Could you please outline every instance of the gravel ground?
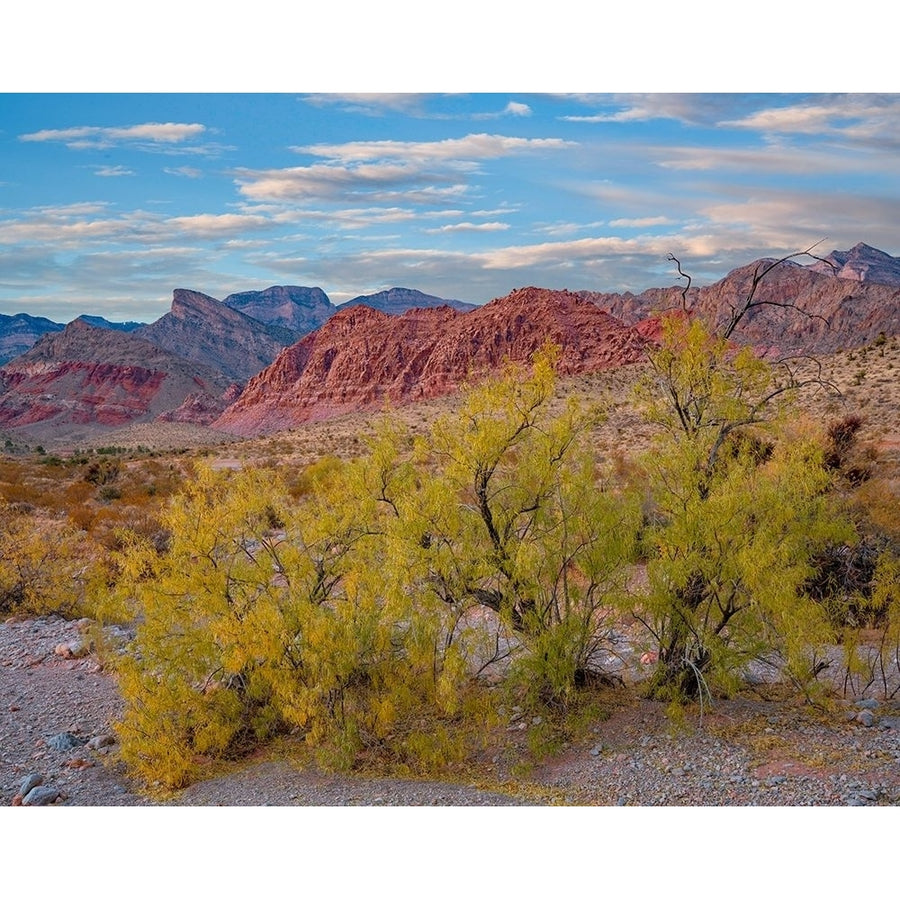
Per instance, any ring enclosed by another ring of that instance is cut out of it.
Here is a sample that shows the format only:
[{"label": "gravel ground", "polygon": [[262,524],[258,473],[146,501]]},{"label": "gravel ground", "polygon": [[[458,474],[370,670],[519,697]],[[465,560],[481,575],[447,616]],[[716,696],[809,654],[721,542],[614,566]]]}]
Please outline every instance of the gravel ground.
[{"label": "gravel ground", "polygon": [[[0,804],[88,806],[505,806],[509,805],[752,806],[900,805],[900,706],[868,698],[852,698],[828,716],[795,704],[748,700],[720,702],[705,711],[702,722],[693,714],[683,728],[674,729],[661,704],[625,699],[610,717],[592,726],[589,739],[567,746],[561,754],[516,777],[500,758],[490,774],[501,790],[433,781],[333,776],[278,760],[253,761],[235,773],[199,782],[165,801],[142,794],[117,761],[112,725],[122,710],[114,682],[91,653],[82,657],[80,624],[53,617],[0,623]],[[510,721],[511,738],[524,737],[529,723]],[[28,777],[40,782],[32,793],[21,791]]]}]

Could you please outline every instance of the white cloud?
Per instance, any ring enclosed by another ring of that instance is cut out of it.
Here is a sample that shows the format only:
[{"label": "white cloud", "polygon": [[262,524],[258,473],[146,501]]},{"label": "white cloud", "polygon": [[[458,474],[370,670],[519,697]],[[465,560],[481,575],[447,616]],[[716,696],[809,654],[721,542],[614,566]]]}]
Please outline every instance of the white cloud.
[{"label": "white cloud", "polygon": [[561,116],[562,121],[589,123],[629,123],[663,119],[675,120],[688,124],[713,124],[724,115],[731,114],[748,103],[746,96],[729,94],[658,93],[654,94],[589,95],[574,97],[590,105],[603,106],[603,112]]},{"label": "white cloud", "polygon": [[163,169],[165,174],[190,178],[195,179],[203,177],[203,171],[195,167],[187,166],[181,166],[177,167],[167,167]]},{"label": "white cloud", "polygon": [[770,106],[751,113],[741,118],[722,121],[723,126],[743,128],[774,134],[831,135],[853,140],[882,142],[888,139],[895,143],[900,137],[900,95],[890,94],[868,95],[864,94],[817,96],[801,103],[795,103],[785,106]]},{"label": "white cloud", "polygon": [[507,105],[504,111],[505,112],[511,115],[520,116],[530,116],[532,112],[531,108],[526,104],[514,101],[510,101]]},{"label": "white cloud", "polygon": [[446,175],[432,174],[400,164],[379,163],[347,167],[324,164],[277,169],[259,170],[240,169],[235,172],[241,195],[254,200],[299,201],[313,199],[336,199],[370,192],[379,189],[396,187],[413,182],[436,182],[448,180]]},{"label": "white cloud", "polygon": [[14,246],[23,244],[44,243],[58,249],[79,249],[100,244],[124,243],[165,244],[178,240],[207,241],[272,227],[277,224],[269,217],[238,214],[203,214],[188,216],[167,217],[138,210],[118,217],[106,218],[87,217],[92,213],[101,211],[97,207],[85,204],[71,207],[35,209],[21,218],[0,221],[0,245]]},{"label": "white cloud", "polygon": [[97,176],[108,177],[132,176],[136,174],[134,171],[125,167],[120,165],[114,166],[100,166],[95,168],[95,173]]},{"label": "white cloud", "polygon": [[725,147],[667,147],[659,152],[657,164],[663,168],[679,171],[707,171],[721,169],[737,170],[745,172],[787,173],[797,175],[840,171],[866,162],[837,151],[807,149],[776,144],[771,144],[763,147],[749,148]]},{"label": "white cloud", "polygon": [[656,217],[633,218],[634,219],[621,218],[610,221],[610,226],[615,227],[635,228],[650,227],[675,224],[671,219],[665,216],[654,216]]},{"label": "white cloud", "polygon": [[500,231],[509,229],[509,224],[500,222],[488,222],[482,223],[460,222],[425,230],[429,233],[466,232]]},{"label": "white cloud", "polygon": [[428,142],[382,141],[359,141],[340,144],[321,144],[293,147],[294,151],[327,160],[305,166],[263,170],[239,169],[235,173],[240,194],[254,201],[352,200],[365,198],[366,202],[415,204],[442,203],[465,194],[469,187],[460,181],[479,171],[478,161],[500,158],[514,154],[560,150],[578,145],[555,138],[524,138],[485,134],[471,134],[465,137]]},{"label": "white cloud", "polygon": [[19,136],[19,140],[27,142],[61,142],[72,148],[79,149],[108,147],[118,143],[159,144],[175,144],[199,137],[207,130],[203,124],[159,123],[145,123],[139,125],[115,127],[95,126],[82,126],[63,129],[47,129]]},{"label": "white cloud", "polygon": [[556,138],[524,138],[480,133],[433,142],[373,141],[348,142],[341,144],[320,144],[291,147],[296,152],[327,158],[335,162],[348,163],[377,160],[400,159],[409,163],[448,162],[460,162],[468,160],[494,159],[521,152],[553,150],[575,147],[577,143]]}]

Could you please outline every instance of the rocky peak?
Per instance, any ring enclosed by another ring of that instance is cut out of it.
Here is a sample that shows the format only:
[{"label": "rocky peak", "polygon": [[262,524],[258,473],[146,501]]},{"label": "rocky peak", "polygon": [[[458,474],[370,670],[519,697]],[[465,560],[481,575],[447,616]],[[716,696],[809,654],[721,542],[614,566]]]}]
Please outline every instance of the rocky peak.
[{"label": "rocky peak", "polygon": [[368,306],[395,315],[399,315],[411,309],[433,308],[443,306],[448,306],[461,311],[467,311],[477,308],[474,304],[456,300],[448,300],[413,289],[401,287],[393,287],[383,291],[368,295],[361,295],[339,306],[339,310],[362,305]]},{"label": "rocky peak", "polygon": [[885,252],[861,242],[847,251],[834,250],[825,258],[812,264],[808,268],[815,272],[857,282],[870,282],[889,285],[900,286],[900,258],[893,257]]},{"label": "rocky peak", "polygon": [[202,293],[187,289],[178,288],[173,291],[173,299],[170,312],[174,318],[188,318],[194,316],[202,316],[206,314],[217,314],[221,305],[220,301]]},{"label": "rocky peak", "polygon": [[171,310],[155,322],[137,329],[134,334],[185,358],[217,369],[232,381],[242,382],[272,362],[282,348],[296,341],[296,334],[290,330],[261,322],[236,310],[209,296],[193,290],[175,289]]},{"label": "rocky peak", "polygon": [[324,291],[319,287],[285,286],[274,285],[261,291],[247,291],[229,295],[223,302],[228,306],[262,322],[290,329],[300,336],[318,328],[334,314],[336,309]]}]

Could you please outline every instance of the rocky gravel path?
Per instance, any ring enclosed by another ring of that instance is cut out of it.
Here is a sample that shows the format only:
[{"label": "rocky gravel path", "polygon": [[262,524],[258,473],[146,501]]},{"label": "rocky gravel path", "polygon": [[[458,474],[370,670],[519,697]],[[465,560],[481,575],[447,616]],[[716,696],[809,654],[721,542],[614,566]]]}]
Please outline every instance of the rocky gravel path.
[{"label": "rocky gravel path", "polygon": [[[821,714],[800,705],[750,700],[724,701],[675,730],[660,703],[625,699],[609,718],[592,726],[588,740],[569,745],[558,756],[514,777],[509,763],[498,762],[488,777],[503,790],[484,790],[474,786],[433,781],[332,776],[277,760],[256,761],[233,773],[195,784],[166,801],[143,794],[118,762],[112,725],[122,710],[114,682],[84,643],[84,624],[51,618],[0,623],[0,805],[131,806],[502,806],[506,805],[773,806],[900,806],[900,706],[871,697],[850,699],[835,712]],[[508,730],[523,735],[529,724],[513,717]]]}]

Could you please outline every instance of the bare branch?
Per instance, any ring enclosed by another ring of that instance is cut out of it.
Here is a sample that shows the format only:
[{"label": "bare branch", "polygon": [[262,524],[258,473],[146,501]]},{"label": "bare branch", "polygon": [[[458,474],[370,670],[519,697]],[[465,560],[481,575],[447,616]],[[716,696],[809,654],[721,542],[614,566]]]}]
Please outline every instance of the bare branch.
[{"label": "bare branch", "polygon": [[826,259],[818,256],[811,252],[823,241],[818,241],[807,249],[784,256],[764,266],[758,266],[753,275],[750,290],[742,303],[732,311],[731,319],[723,332],[723,337],[728,340],[742,320],[751,309],[764,305],[782,306],[804,312],[791,303],[781,303],[769,300],[755,300],[755,294],[760,284],[771,271],[793,259],[805,256],[830,265],[834,268],[833,263]]},{"label": "bare branch", "polygon": [[667,259],[671,261],[675,261],[679,277],[686,279],[686,284],[682,290],[681,294],[682,300],[682,311],[687,312],[687,295],[692,283],[692,279],[690,275],[682,271],[680,260],[669,252]]}]

